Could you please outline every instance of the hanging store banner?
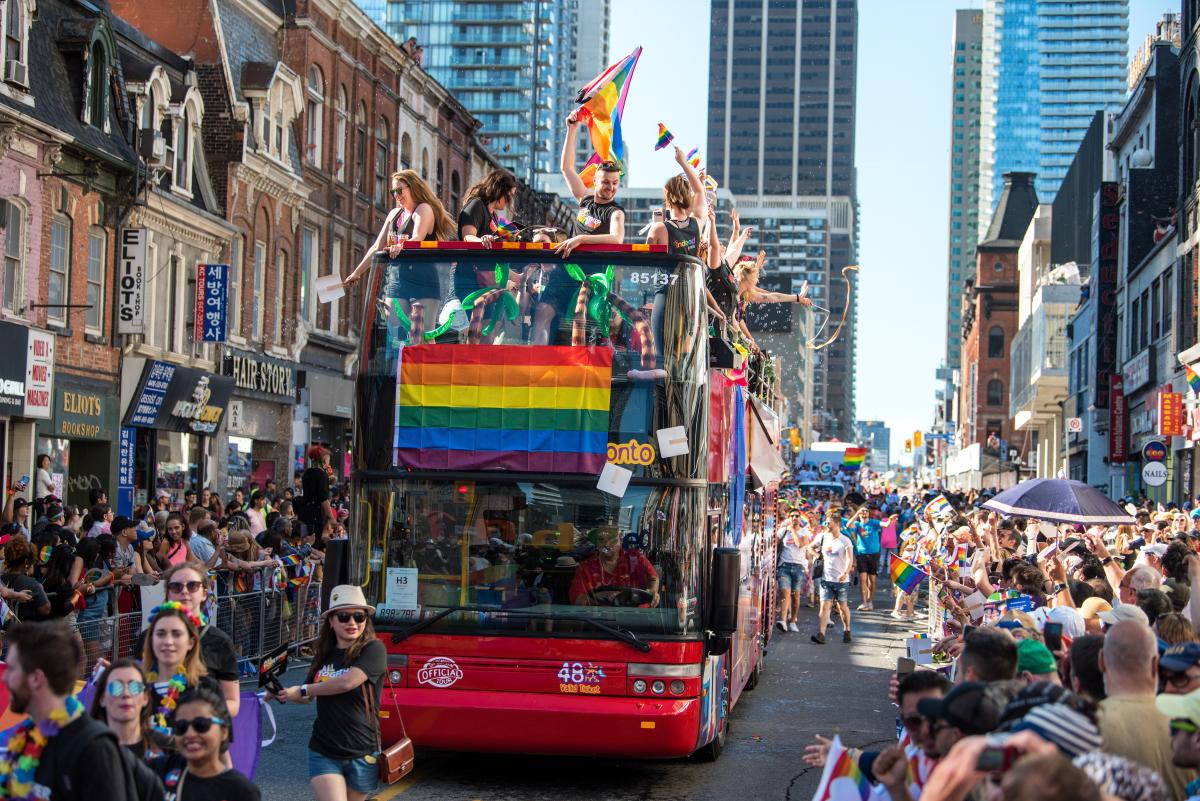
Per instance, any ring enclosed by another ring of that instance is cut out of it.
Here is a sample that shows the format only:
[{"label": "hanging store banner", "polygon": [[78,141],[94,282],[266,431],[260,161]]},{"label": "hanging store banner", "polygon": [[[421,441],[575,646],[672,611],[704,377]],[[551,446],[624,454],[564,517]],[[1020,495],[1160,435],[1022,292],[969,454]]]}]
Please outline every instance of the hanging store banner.
[{"label": "hanging store banner", "polygon": [[194,318],[194,331],[200,335],[195,340],[202,342],[224,342],[226,338],[228,298],[228,280],[229,266],[222,264],[200,264],[197,271]]},{"label": "hanging store banner", "polygon": [[121,231],[120,235],[117,271],[118,294],[117,317],[117,334],[137,334],[144,333],[145,278],[148,248],[148,230],[144,228],[129,228]]},{"label": "hanging store banner", "polygon": [[201,370],[158,361],[148,361],[144,369],[143,375],[126,415],[125,425],[188,433],[211,434],[217,432],[232,394],[234,383],[231,378],[217,375]]},{"label": "hanging store banner", "polygon": [[55,336],[47,332],[29,329],[28,335],[26,363],[25,402],[25,417],[43,419],[49,419],[53,413],[52,401],[53,397],[54,354]]},{"label": "hanging store banner", "polygon": [[1110,464],[1122,464],[1127,461],[1128,441],[1128,413],[1127,400],[1124,394],[1122,379],[1119,374],[1112,373],[1108,375],[1109,381],[1108,393],[1110,399],[1109,412],[1109,440],[1108,455]]},{"label": "hanging store banner", "polygon": [[129,427],[121,427],[119,439],[117,494],[117,515],[132,516],[134,508],[134,483],[136,452],[136,429]]},{"label": "hanging store banner", "polygon": [[1183,436],[1183,394],[1171,392],[1161,392],[1158,396],[1158,434],[1162,436]]},{"label": "hanging store banner", "polygon": [[14,323],[0,321],[0,416],[44,419],[52,416],[54,365],[54,335]]},{"label": "hanging store banner", "polygon": [[1108,377],[1118,372],[1117,355],[1117,302],[1120,217],[1118,208],[1120,201],[1119,185],[1115,182],[1101,182],[1100,187],[1095,239],[1097,246],[1091,291],[1096,297],[1096,347],[1094,387],[1095,391],[1094,406],[1098,409],[1109,408],[1111,384]]}]

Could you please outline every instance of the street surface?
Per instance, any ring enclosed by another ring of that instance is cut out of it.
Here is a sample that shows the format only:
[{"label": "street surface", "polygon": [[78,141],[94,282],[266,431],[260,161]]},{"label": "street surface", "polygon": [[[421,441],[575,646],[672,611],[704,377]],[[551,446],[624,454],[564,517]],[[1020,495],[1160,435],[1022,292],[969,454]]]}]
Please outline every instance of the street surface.
[{"label": "street surface", "polygon": [[[895,711],[886,699],[888,679],[901,652],[906,627],[887,616],[891,595],[880,591],[876,606],[884,611],[857,614],[853,644],[842,645],[840,628],[832,629],[827,646],[817,646],[808,641],[816,622],[815,610],[802,609],[801,634],[775,634],[760,685],[742,696],[733,713],[729,743],[718,761],[709,765],[691,760],[658,761],[602,760],[556,757],[421,752],[418,745],[417,767],[408,779],[379,791],[378,799],[400,798],[406,801],[606,800],[673,801],[681,799],[809,801],[819,779],[819,771],[805,769],[802,752],[815,733],[839,733],[848,746],[882,745],[894,739]],[[296,801],[312,797],[306,775],[306,747],[311,725],[311,707],[272,705],[280,731],[276,742],[262,753],[257,779],[265,801]],[[287,683],[300,681],[301,670],[292,671]],[[854,607],[857,587],[850,590]]]}]

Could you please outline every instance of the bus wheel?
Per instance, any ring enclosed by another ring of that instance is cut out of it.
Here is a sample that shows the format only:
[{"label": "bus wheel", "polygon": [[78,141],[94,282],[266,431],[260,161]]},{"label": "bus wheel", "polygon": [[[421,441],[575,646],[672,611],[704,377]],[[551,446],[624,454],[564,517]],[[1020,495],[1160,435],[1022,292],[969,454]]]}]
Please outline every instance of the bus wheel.
[{"label": "bus wheel", "polygon": [[727,739],[729,727],[729,719],[727,715],[722,722],[722,724],[713,740],[695,752],[695,757],[702,762],[715,762],[723,752]]},{"label": "bus wheel", "polygon": [[765,655],[760,652],[760,657],[754,669],[748,677],[744,687],[746,691],[754,690],[758,685],[761,675],[763,659]]}]

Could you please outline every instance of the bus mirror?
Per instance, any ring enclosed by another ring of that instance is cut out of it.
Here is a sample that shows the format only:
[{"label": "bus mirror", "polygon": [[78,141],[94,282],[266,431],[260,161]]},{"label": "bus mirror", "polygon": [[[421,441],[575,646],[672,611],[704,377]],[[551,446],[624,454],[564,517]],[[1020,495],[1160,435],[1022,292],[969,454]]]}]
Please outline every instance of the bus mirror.
[{"label": "bus mirror", "polygon": [[740,550],[735,548],[716,548],[713,553],[711,591],[712,602],[709,628],[719,637],[731,635],[737,631],[738,627],[740,586],[741,582],[740,559]]},{"label": "bus mirror", "polygon": [[328,608],[329,594],[335,586],[352,583],[349,579],[349,539],[332,539],[327,542],[323,567],[323,577],[321,593],[321,609]]}]

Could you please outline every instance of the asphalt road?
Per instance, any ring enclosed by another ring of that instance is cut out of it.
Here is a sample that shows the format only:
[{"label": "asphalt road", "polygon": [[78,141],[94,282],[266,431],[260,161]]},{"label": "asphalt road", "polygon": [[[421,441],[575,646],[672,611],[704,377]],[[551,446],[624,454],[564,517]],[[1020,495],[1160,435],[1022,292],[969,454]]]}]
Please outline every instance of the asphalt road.
[{"label": "asphalt road", "polygon": [[[743,695],[733,712],[729,743],[718,761],[709,765],[690,760],[647,761],[418,752],[416,770],[401,783],[381,789],[378,798],[408,801],[535,801],[634,799],[641,801],[675,801],[681,799],[809,801],[819,779],[819,771],[807,770],[800,757],[815,733],[838,733],[847,745],[883,744],[894,738],[895,711],[886,698],[888,678],[902,649],[905,628],[882,612],[857,614],[853,644],[841,644],[840,628],[832,631],[827,646],[817,646],[808,641],[816,622],[812,610],[802,610],[802,634],[776,635],[758,688]],[[306,747],[311,725],[312,708],[273,705],[279,731],[277,741],[262,754],[257,780],[265,801],[296,801],[313,797],[307,782]],[[890,608],[890,594],[878,605]],[[288,681],[300,681],[299,670]]]}]

